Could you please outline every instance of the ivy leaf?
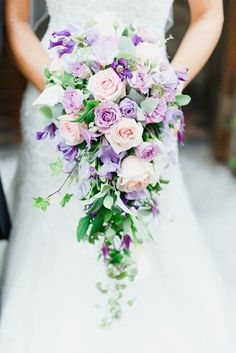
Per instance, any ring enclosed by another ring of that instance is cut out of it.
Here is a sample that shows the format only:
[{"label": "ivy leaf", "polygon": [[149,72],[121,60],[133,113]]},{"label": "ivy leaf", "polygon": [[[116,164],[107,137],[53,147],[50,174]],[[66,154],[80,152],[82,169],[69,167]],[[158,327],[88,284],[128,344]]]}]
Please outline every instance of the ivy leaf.
[{"label": "ivy leaf", "polygon": [[50,202],[48,200],[41,197],[36,197],[32,200],[34,200],[33,207],[38,208],[39,208],[43,211],[45,212],[50,204]]},{"label": "ivy leaf", "polygon": [[55,176],[61,175],[59,174],[61,173],[63,166],[63,161],[58,157],[56,161],[49,164],[49,166],[51,170],[52,174],[50,175]]},{"label": "ivy leaf", "polygon": [[71,199],[73,195],[74,194],[69,194],[67,193],[63,198],[60,203],[61,207],[63,208]]},{"label": "ivy leaf", "polygon": [[103,228],[104,218],[102,214],[98,215],[97,215],[92,224],[92,227],[89,235],[90,237],[104,229]]},{"label": "ivy leaf", "polygon": [[189,104],[191,100],[191,97],[188,95],[179,95],[177,96],[176,97],[176,102],[178,106],[184,106]]},{"label": "ivy leaf", "polygon": [[86,234],[90,224],[90,222],[92,218],[90,215],[87,215],[81,218],[77,227],[77,240],[79,241],[83,240],[86,236]]}]

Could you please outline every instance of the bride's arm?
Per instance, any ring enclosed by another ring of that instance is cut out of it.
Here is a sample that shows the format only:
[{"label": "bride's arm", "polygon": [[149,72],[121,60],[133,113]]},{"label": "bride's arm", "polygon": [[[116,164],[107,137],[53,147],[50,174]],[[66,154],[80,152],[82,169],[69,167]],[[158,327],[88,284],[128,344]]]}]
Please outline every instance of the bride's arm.
[{"label": "bride's arm", "polygon": [[17,65],[26,78],[32,82],[39,90],[43,90],[44,86],[44,82],[43,73],[44,67],[49,61],[48,57],[39,40],[31,28],[28,22],[30,5],[30,0],[5,0],[5,21],[7,40]]},{"label": "bride's arm", "polygon": [[189,2],[191,14],[191,20],[190,25],[173,60],[172,65],[177,70],[184,71],[186,67],[190,69],[188,77],[188,81],[184,83],[184,87],[193,79],[206,63],[213,51],[219,39],[222,30],[223,20],[223,0],[188,0]]}]

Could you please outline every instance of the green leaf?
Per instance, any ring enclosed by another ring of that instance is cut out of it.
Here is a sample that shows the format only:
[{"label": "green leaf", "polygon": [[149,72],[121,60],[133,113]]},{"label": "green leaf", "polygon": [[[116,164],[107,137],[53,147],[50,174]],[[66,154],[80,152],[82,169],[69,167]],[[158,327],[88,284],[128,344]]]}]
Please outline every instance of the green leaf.
[{"label": "green leaf", "polygon": [[61,172],[63,168],[63,162],[60,158],[59,156],[56,161],[49,164],[49,166],[51,170],[52,176],[56,176],[60,175]]},{"label": "green leaf", "polygon": [[103,201],[103,204],[105,208],[110,209],[112,208],[114,201],[112,196],[110,195],[106,195],[106,196]]},{"label": "green leaf", "polygon": [[154,98],[151,97],[147,98],[143,101],[141,103],[141,108],[147,113],[151,113],[157,106],[159,102],[159,99],[158,98]]},{"label": "green leaf", "polygon": [[55,119],[59,117],[60,116],[64,115],[64,108],[62,104],[60,103],[58,103],[51,108],[53,116],[53,119]]},{"label": "green leaf", "polygon": [[32,200],[34,200],[33,207],[38,208],[39,208],[44,211],[46,211],[48,207],[50,204],[50,202],[48,200],[41,197],[36,197]]},{"label": "green leaf", "polygon": [[137,120],[140,121],[145,121],[146,120],[143,110],[138,107],[137,114]]},{"label": "green leaf", "polygon": [[102,207],[104,198],[103,196],[102,198],[96,199],[93,203],[91,207],[90,207],[88,211],[91,213],[92,212],[96,212]]},{"label": "green leaf", "polygon": [[141,103],[144,99],[142,95],[138,93],[135,89],[131,88],[130,92],[128,96],[129,98],[133,100],[134,100],[139,106]]},{"label": "green leaf", "polygon": [[117,195],[116,205],[122,210],[127,213],[131,215],[136,216],[137,212],[135,214],[135,211],[131,211],[123,202],[120,197],[118,192],[116,193]]},{"label": "green leaf", "polygon": [[102,214],[99,215],[98,214],[92,223],[92,226],[89,236],[92,236],[97,233],[103,230],[103,228],[104,218]]},{"label": "green leaf", "polygon": [[123,271],[125,272],[122,272],[118,275],[115,277],[115,279],[120,280],[124,279],[127,275],[127,272]]},{"label": "green leaf", "polygon": [[116,252],[113,256],[111,254],[109,255],[113,257],[112,258],[109,262],[111,264],[120,264],[123,258],[123,256],[118,252]]},{"label": "green leaf", "polygon": [[122,33],[122,36],[128,37],[129,35],[129,29],[127,28],[125,28]]},{"label": "green leaf", "polygon": [[78,119],[74,120],[76,122],[81,122],[85,121],[90,112],[93,111],[95,107],[99,105],[99,101],[97,100],[93,100],[89,101],[84,101],[87,102],[86,105],[85,109]]},{"label": "green leaf", "polygon": [[178,106],[184,106],[189,104],[191,100],[191,97],[188,95],[179,95],[177,96],[176,97],[176,102]]},{"label": "green leaf", "polygon": [[73,195],[74,194],[69,194],[67,193],[63,198],[60,203],[61,207],[63,208],[71,199]]},{"label": "green leaf", "polygon": [[236,157],[234,158],[232,158],[229,162],[229,166],[232,170],[236,170]]},{"label": "green leaf", "polygon": [[86,236],[88,228],[89,228],[90,222],[92,218],[90,215],[87,215],[81,218],[77,227],[77,240],[79,241],[83,240]]},{"label": "green leaf", "polygon": [[107,222],[111,219],[112,215],[112,211],[106,208],[104,208],[103,213],[104,218],[104,222]]},{"label": "green leaf", "polygon": [[51,108],[47,106],[41,106],[39,109],[39,110],[44,117],[51,120],[52,118],[53,120],[53,113]]},{"label": "green leaf", "polygon": [[135,53],[136,51],[132,41],[131,38],[125,36],[121,36],[118,45],[118,47],[121,53],[127,53],[133,56],[135,56]]}]

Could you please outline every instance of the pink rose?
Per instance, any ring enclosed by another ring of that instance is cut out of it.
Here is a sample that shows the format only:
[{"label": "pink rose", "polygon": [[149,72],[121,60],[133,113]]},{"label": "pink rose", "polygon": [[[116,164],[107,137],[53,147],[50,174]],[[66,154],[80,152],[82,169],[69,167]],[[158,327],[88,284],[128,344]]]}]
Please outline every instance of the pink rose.
[{"label": "pink rose", "polygon": [[98,72],[94,75],[90,77],[88,84],[88,90],[93,94],[94,98],[99,100],[102,101],[112,101],[116,102],[117,101],[125,96],[125,82],[122,82],[119,77],[112,68],[107,68],[109,69],[102,70]]},{"label": "pink rose", "polygon": [[84,138],[82,133],[82,129],[86,129],[87,127],[85,123],[78,123],[73,121],[73,116],[68,115],[64,115],[59,118],[60,124],[59,128],[59,132],[60,136],[64,138],[67,145],[68,145],[72,146],[77,145],[84,141]]},{"label": "pink rose", "polygon": [[139,191],[143,190],[150,184],[155,183],[156,179],[154,171],[153,164],[146,161],[140,159],[134,155],[131,155],[125,158],[124,158],[121,164],[121,172],[119,173],[119,177],[117,183],[117,187],[120,191],[127,192]]},{"label": "pink rose", "polygon": [[105,135],[110,144],[115,152],[118,153],[128,150],[133,147],[135,147],[142,143],[142,138],[143,128],[141,123],[139,121],[138,123],[133,119],[124,118],[122,117],[116,124],[112,126],[109,133]]}]

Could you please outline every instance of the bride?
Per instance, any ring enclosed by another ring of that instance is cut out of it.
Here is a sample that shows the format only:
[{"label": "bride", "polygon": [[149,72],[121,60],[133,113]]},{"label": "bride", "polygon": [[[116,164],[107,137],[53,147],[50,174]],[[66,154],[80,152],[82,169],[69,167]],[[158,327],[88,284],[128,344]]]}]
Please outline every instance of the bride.
[{"label": "bride", "polygon": [[[17,65],[30,82],[26,91],[22,109],[22,122],[23,142],[20,160],[15,181],[15,201],[13,217],[14,223],[2,286],[1,307],[0,352],[5,353],[157,353],[233,353],[231,345],[230,320],[227,311],[227,303],[222,282],[209,255],[186,194],[179,165],[168,169],[172,181],[163,194],[161,203],[163,218],[150,227],[157,242],[145,244],[144,251],[140,256],[141,263],[139,276],[131,290],[132,294],[138,293],[135,305],[124,311],[122,319],[107,329],[101,329],[97,323],[101,314],[95,305],[98,300],[98,293],[94,285],[101,272],[92,248],[86,244],[78,245],[74,235],[78,216],[83,214],[76,201],[72,207],[63,210],[53,204],[45,215],[32,208],[32,198],[36,195],[48,195],[55,187],[55,179],[51,178],[47,165],[56,158],[52,147],[46,143],[41,144],[35,141],[35,132],[41,129],[41,119],[32,104],[44,86],[43,68],[50,61],[47,50],[49,34],[53,31],[105,10],[112,10],[125,21],[134,19],[153,26],[164,37],[166,24],[173,0],[133,0],[129,2],[124,0],[65,0],[46,0],[51,21],[42,42],[38,40],[28,23],[30,0],[5,0],[6,31],[9,43]],[[220,35],[223,19],[222,0],[189,0],[191,15],[191,24],[172,63],[174,69],[182,71],[189,67],[189,80],[193,79],[205,63],[212,52]]]}]

